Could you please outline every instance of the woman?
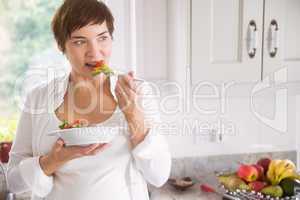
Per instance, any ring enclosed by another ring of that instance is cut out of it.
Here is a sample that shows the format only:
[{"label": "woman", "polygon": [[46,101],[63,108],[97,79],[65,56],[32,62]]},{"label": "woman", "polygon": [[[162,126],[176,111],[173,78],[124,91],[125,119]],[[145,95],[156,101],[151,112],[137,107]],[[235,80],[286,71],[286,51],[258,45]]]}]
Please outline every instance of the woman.
[{"label": "woman", "polygon": [[[93,0],[65,0],[63,4],[58,10],[52,22],[52,29],[59,48],[64,53],[71,65],[71,72],[64,77],[57,78],[52,81],[33,90],[27,98],[19,123],[15,140],[10,155],[7,174],[10,191],[16,193],[32,191],[32,199],[71,200],[93,200],[97,199],[114,200],[129,200],[133,199],[142,200],[149,200],[146,181],[155,186],[161,186],[167,181],[170,172],[171,160],[167,145],[158,130],[153,129],[159,118],[155,101],[147,97],[150,90],[144,82],[140,90],[136,85],[132,72],[118,77],[109,77],[102,73],[96,76],[92,75],[92,66],[99,62],[108,63],[111,54],[113,27],[113,17],[110,11],[101,1]],[[57,130],[63,119],[72,122],[77,119],[83,119],[91,125],[128,127],[120,130],[120,134],[109,144],[92,144],[88,146],[65,146],[62,139],[47,135],[50,131]],[[141,104],[146,105],[148,109],[142,109]]]}]

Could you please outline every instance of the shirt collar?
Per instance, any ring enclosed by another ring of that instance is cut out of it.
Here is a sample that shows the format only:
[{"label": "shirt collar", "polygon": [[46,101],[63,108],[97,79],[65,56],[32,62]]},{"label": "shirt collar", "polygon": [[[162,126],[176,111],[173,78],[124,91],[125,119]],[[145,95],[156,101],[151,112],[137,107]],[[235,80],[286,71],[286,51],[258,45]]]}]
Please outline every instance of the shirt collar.
[{"label": "shirt collar", "polygon": [[[55,96],[55,100],[54,105],[56,109],[62,102],[63,102],[65,94],[67,90],[70,78],[70,72],[69,70],[66,74],[61,77],[60,77],[55,80],[54,81],[54,86],[55,90],[54,94]],[[111,92],[115,99],[117,99],[115,92],[115,88],[117,81],[117,76],[110,76],[110,88]]]}]

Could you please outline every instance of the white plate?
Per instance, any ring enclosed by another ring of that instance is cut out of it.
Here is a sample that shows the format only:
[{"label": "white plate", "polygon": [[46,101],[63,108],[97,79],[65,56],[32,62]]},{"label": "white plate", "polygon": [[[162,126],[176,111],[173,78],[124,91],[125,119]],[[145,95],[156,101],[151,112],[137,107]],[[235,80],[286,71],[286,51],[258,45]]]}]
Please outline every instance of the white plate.
[{"label": "white plate", "polygon": [[119,127],[114,127],[96,126],[94,127],[73,128],[67,129],[62,129],[53,131],[49,133],[48,134],[48,135],[57,137],[62,138],[67,146],[76,145],[85,145],[99,143],[110,143],[117,135],[122,133],[121,129],[123,128]]}]

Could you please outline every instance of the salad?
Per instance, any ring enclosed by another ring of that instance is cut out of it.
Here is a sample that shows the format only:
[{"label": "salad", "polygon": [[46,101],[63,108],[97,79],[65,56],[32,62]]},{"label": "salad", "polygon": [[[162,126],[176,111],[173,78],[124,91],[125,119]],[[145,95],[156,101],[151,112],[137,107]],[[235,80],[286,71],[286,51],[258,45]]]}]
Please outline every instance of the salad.
[{"label": "salad", "polygon": [[87,124],[86,120],[82,120],[78,119],[76,120],[72,123],[70,123],[66,120],[63,121],[61,125],[59,125],[59,128],[62,129],[79,128],[86,127],[87,125]]},{"label": "salad", "polygon": [[109,76],[114,75],[114,71],[107,65],[103,62],[105,61],[101,61],[97,62],[93,68],[92,75],[95,76],[101,73],[103,73],[107,76]]}]

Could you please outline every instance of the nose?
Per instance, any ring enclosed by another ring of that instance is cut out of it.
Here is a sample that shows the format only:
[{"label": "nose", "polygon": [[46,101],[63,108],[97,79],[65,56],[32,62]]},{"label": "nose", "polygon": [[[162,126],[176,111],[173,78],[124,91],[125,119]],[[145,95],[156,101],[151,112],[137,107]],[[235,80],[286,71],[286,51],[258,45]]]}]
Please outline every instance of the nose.
[{"label": "nose", "polygon": [[103,54],[101,48],[101,46],[96,42],[88,42],[88,45],[86,55],[89,59],[96,60],[101,60],[103,58]]}]

